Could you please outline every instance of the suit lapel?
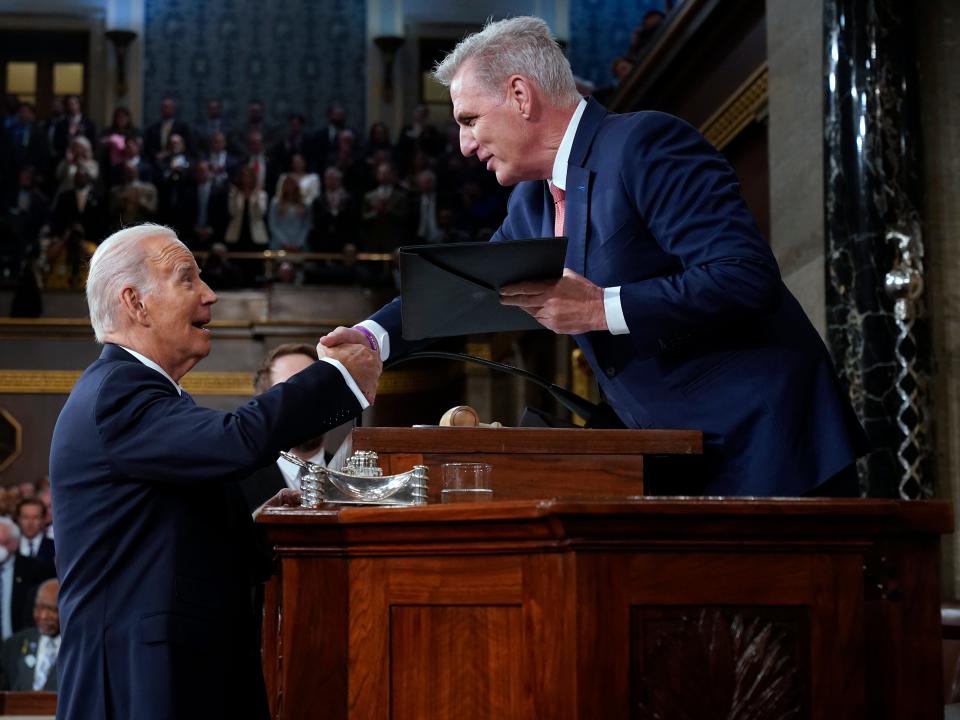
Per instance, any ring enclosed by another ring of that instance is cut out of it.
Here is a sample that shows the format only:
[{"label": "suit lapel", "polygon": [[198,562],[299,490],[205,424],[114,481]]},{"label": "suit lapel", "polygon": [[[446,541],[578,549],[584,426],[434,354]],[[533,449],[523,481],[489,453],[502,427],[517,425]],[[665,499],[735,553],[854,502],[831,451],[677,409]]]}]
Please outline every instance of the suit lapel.
[{"label": "suit lapel", "polygon": [[592,173],[584,168],[568,164],[566,183],[564,233],[568,238],[567,267],[582,275],[586,275],[586,252],[589,209],[590,185],[592,178]]}]

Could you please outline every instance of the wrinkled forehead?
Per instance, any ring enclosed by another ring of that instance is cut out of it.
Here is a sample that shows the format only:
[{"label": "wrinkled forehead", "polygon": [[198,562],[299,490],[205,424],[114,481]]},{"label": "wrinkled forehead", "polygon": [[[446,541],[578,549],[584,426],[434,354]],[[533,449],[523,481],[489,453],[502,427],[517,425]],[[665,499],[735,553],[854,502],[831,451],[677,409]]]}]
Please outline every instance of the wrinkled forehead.
[{"label": "wrinkled forehead", "polygon": [[148,262],[158,270],[172,271],[182,266],[196,267],[196,262],[193,256],[185,246],[179,242],[163,237],[149,239],[150,245],[147,254]]}]

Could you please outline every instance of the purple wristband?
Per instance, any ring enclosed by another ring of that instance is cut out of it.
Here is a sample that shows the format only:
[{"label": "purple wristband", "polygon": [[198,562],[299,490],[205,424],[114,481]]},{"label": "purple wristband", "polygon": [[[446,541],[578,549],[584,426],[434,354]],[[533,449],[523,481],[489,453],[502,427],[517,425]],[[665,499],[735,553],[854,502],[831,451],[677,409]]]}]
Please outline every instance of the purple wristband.
[{"label": "purple wristband", "polygon": [[357,330],[365,336],[371,349],[379,355],[380,351],[379,344],[374,334],[364,327],[360,325],[354,325],[353,329]]}]

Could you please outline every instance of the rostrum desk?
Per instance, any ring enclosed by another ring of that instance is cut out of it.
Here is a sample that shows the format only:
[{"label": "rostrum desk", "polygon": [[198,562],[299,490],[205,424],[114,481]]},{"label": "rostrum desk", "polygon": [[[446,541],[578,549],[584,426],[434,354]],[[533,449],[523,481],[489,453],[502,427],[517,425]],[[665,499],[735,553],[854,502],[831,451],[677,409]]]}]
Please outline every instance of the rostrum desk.
[{"label": "rostrum desk", "polygon": [[[568,495],[536,499],[525,478],[510,492],[510,460],[493,458],[495,502],[395,508],[360,507],[308,509],[263,507],[257,517],[277,552],[277,574],[267,587],[264,626],[264,666],[273,717],[426,720],[522,719],[769,720],[785,718],[922,720],[942,717],[939,603],[939,535],[950,531],[953,519],[947,503],[873,500],[684,498],[590,495],[592,474],[578,448],[602,452],[609,436],[569,430],[577,435],[567,449],[575,484],[560,466],[543,476],[547,490],[558,482]],[[429,453],[418,430],[404,430],[409,442],[399,444],[396,428],[355,431],[354,448],[379,450],[394,473],[414,463],[458,459],[492,454],[489,433],[502,432],[500,449],[516,449],[508,435],[559,431],[457,430]],[[595,431],[623,433],[624,448],[641,448],[645,431]],[[533,446],[525,435],[526,454],[543,454],[554,440]],[[611,468],[597,467],[598,484],[609,491]],[[663,434],[648,437],[652,451],[663,451]],[[529,474],[529,457],[518,465]]]}]

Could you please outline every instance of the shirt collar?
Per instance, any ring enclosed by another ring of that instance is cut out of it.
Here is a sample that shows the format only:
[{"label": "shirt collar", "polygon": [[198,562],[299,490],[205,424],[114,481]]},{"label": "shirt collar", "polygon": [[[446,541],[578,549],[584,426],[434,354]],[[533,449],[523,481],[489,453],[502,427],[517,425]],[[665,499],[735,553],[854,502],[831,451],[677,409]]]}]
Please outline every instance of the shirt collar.
[{"label": "shirt collar", "polygon": [[131,349],[121,345],[118,346],[125,350],[146,366],[158,372],[170,381],[179,394],[182,395],[182,387],[175,382],[170,375],[157,364],[155,362],[141,354]]},{"label": "shirt collar", "polygon": [[573,143],[579,123],[587,104],[586,99],[581,99],[572,116],[559,147],[554,161],[551,181],[553,185],[562,190],[566,189],[567,166]]}]

